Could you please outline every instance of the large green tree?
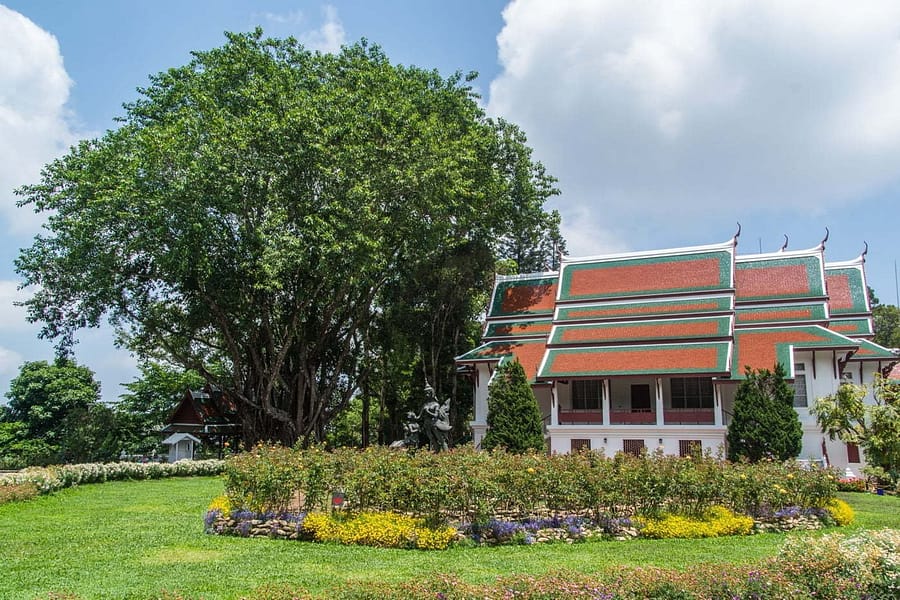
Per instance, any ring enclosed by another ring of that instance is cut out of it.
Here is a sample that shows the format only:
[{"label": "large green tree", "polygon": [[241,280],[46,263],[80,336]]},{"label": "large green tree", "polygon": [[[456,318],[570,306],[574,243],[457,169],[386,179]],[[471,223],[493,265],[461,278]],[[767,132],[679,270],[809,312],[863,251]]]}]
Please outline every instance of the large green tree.
[{"label": "large green tree", "polygon": [[513,360],[500,365],[495,373],[489,386],[487,424],[488,428],[481,445],[485,449],[504,448],[510,452],[519,453],[544,450],[545,446],[541,414],[534,394],[519,360]]},{"label": "large green tree", "polygon": [[798,456],[802,446],[802,430],[797,413],[793,406],[794,391],[791,385],[785,381],[784,367],[779,362],[772,371],[766,369],[745,371],[745,378],[739,385],[735,395],[732,420],[727,429],[728,459],[734,461],[744,459],[754,462],[769,458],[783,461]]},{"label": "large green tree", "polygon": [[865,401],[868,391],[867,386],[843,383],[836,393],[816,400],[811,410],[822,429],[832,439],[837,438],[846,443],[856,444],[864,450],[867,462],[870,466],[882,469],[884,475],[896,486],[900,481],[900,384],[876,375],[873,387],[874,403],[870,404]]},{"label": "large green tree", "polygon": [[[458,248],[481,247],[496,255],[499,241],[525,220],[514,215],[541,212],[546,192],[515,200],[504,154],[503,128],[485,116],[466,78],[391,64],[380,49],[359,42],[334,55],[309,52],[293,40],[269,40],[258,32],[229,35],[224,47],[197,53],[189,64],[154,76],[137,101],[127,105],[119,128],[98,139],[85,141],[45,168],[39,183],[20,189],[23,205],[48,214],[47,232],[22,251],[16,265],[26,284],[39,290],[26,303],[31,321],[43,322],[42,336],[56,339],[63,350],[73,343],[76,330],[109,320],[120,332],[122,341],[142,356],[158,356],[215,382],[240,403],[246,441],[322,439],[328,422],[366,385],[385,348],[377,342],[380,328],[390,326],[385,299],[417,292],[422,265],[436,265]],[[227,377],[213,373],[210,364],[225,364]],[[453,338],[454,325],[439,332],[443,339]]]},{"label": "large green tree", "polygon": [[17,461],[27,464],[111,459],[119,453],[118,431],[113,411],[100,403],[100,386],[91,370],[67,358],[58,358],[52,364],[45,361],[26,362],[20,368],[19,374],[12,380],[6,396],[9,401],[2,418],[7,424],[7,442],[1,444],[10,461]]}]

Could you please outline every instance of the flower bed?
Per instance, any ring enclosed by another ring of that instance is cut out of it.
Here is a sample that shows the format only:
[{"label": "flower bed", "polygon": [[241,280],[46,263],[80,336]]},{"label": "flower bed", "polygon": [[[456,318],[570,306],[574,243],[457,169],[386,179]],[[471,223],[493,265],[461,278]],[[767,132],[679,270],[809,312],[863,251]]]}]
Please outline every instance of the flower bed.
[{"label": "flower bed", "polygon": [[521,520],[535,516],[582,515],[596,521],[608,515],[659,517],[668,513],[699,518],[714,506],[722,506],[738,514],[756,517],[790,507],[823,507],[836,494],[836,472],[819,468],[805,468],[796,463],[765,462],[754,464],[734,464],[709,456],[686,458],[653,454],[637,457],[618,454],[610,460],[595,452],[560,455],[488,453],[466,448],[438,454],[397,452],[382,448],[326,452],[320,448],[297,450],[275,446],[262,446],[228,460],[224,471],[226,492],[235,505],[257,513],[280,512],[290,509],[307,512],[328,511],[332,492],[340,491],[351,510],[396,512],[426,519],[429,523],[454,522],[486,523],[490,519]]},{"label": "flower bed", "polygon": [[185,460],[172,463],[133,463],[129,462],[109,463],[95,463],[28,468],[18,472],[0,474],[0,504],[4,499],[25,499],[9,492],[9,490],[34,489],[34,495],[47,493],[82,484],[119,480],[140,479],[156,479],[168,477],[216,475],[221,473],[225,463],[221,460],[209,460],[191,461]]}]

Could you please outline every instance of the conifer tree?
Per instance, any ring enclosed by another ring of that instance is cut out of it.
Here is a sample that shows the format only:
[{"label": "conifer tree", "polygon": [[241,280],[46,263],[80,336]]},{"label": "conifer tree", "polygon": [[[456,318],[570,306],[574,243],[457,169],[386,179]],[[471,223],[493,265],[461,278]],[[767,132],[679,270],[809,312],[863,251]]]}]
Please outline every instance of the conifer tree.
[{"label": "conifer tree", "polygon": [[517,359],[500,365],[489,387],[487,424],[488,430],[481,447],[488,450],[501,447],[510,452],[521,453],[531,450],[543,450],[545,446],[540,409],[522,366]]},{"label": "conifer tree", "polygon": [[802,430],[797,413],[793,406],[794,389],[784,380],[785,369],[779,362],[773,371],[766,369],[753,371],[748,367],[745,374],[746,379],[740,384],[735,395],[733,419],[728,428],[727,439],[729,460],[746,459],[754,463],[767,458],[786,460],[796,457],[801,451]]}]

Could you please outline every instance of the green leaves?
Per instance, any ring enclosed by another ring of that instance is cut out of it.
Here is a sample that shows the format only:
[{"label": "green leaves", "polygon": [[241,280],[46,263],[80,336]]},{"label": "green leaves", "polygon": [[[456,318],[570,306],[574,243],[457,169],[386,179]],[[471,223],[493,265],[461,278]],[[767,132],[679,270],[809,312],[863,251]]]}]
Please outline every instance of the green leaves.
[{"label": "green leaves", "polygon": [[482,444],[483,449],[504,448],[511,453],[521,453],[529,451],[542,451],[545,447],[541,415],[532,389],[528,381],[523,368],[517,359],[499,365],[489,387],[487,426],[488,430]]},{"label": "green leaves", "polygon": [[784,380],[784,367],[779,363],[772,372],[766,369],[752,371],[748,368],[744,379],[738,387],[734,401],[734,415],[727,432],[728,458],[733,461],[744,459],[755,462],[768,458],[784,461],[799,455],[802,443],[802,431],[798,416],[793,406],[793,389]]},{"label": "green leaves", "polygon": [[[73,346],[77,330],[109,320],[118,327],[123,341],[142,356],[159,356],[213,378],[246,408],[246,441],[263,438],[290,441],[320,437],[328,420],[343,408],[374,361],[362,362],[364,355],[387,350],[370,345],[372,328],[387,325],[387,303],[395,297],[422,297],[418,274],[442,262],[457,248],[473,245],[493,253],[516,222],[530,230],[544,226],[542,203],[551,192],[541,166],[533,164],[520,131],[489,122],[460,75],[444,79],[435,71],[392,65],[381,50],[362,41],[334,55],[309,52],[295,41],[266,39],[258,29],[250,34],[231,34],[223,47],[195,53],[190,63],[153,76],[137,101],[126,105],[120,128],[79,146],[46,168],[39,183],[20,189],[21,204],[49,214],[47,234],[22,251],[15,265],[25,284],[39,289],[26,304],[30,320],[44,324],[40,335],[56,340],[61,351]],[[468,296],[450,301],[433,338],[444,363],[453,362],[447,344],[479,311],[469,299],[483,293],[493,261],[471,252],[472,260],[450,284]],[[229,372],[220,377],[209,374],[209,363],[227,364]]]}]

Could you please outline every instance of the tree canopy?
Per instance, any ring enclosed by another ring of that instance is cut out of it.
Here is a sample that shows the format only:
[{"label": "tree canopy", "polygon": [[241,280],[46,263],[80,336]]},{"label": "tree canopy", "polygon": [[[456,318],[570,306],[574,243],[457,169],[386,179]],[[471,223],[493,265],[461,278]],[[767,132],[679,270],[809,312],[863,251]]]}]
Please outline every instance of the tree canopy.
[{"label": "tree canopy", "polygon": [[798,457],[802,446],[802,430],[797,413],[793,406],[794,390],[784,379],[785,373],[783,365],[778,363],[772,371],[767,369],[753,370],[747,368],[744,379],[737,388],[733,408],[734,414],[727,432],[728,458],[733,461],[744,459],[755,462],[768,458],[783,460]]},{"label": "tree canopy", "polygon": [[900,481],[900,385],[877,375],[873,387],[874,404],[868,404],[865,400],[869,390],[865,385],[843,383],[836,393],[816,400],[811,410],[822,429],[832,439],[837,438],[846,443],[856,444],[864,450],[867,464],[883,471],[879,474],[896,486]]},{"label": "tree canopy", "polygon": [[[438,354],[431,366],[453,364],[449,341],[481,310],[472,300],[488,286],[502,240],[531,236],[539,240],[558,237],[558,218],[544,214],[543,202],[555,192],[551,178],[532,160],[523,135],[511,124],[486,118],[466,77],[392,64],[380,49],[361,41],[334,55],[309,52],[294,40],[266,40],[260,31],[229,35],[224,47],[196,53],[188,64],[153,76],[137,101],[126,105],[120,127],[96,139],[82,142],[43,170],[40,182],[20,189],[20,204],[48,214],[46,229],[17,259],[17,272],[39,291],[26,303],[30,320],[43,323],[41,336],[54,339],[63,352],[72,345],[77,331],[108,320],[118,329],[121,341],[142,356],[162,358],[215,382],[240,403],[246,441],[322,439],[325,426],[381,366],[391,362],[385,342],[412,324],[397,321],[427,312],[434,322],[420,324],[415,336],[404,332],[404,356]],[[447,264],[456,277],[429,295],[428,275]],[[452,266],[459,257],[475,257],[463,267]],[[211,364],[225,365],[225,376],[212,371]],[[390,310],[399,297],[409,308]],[[447,286],[459,291],[460,298],[446,296]]]},{"label": "tree canopy", "polygon": [[12,381],[6,396],[10,401],[1,415],[5,424],[0,439],[0,462],[22,466],[47,463],[98,460],[110,460],[119,453],[118,428],[114,411],[100,403],[100,386],[91,370],[67,358],[58,358],[55,362],[37,361],[23,363],[18,374]]}]

